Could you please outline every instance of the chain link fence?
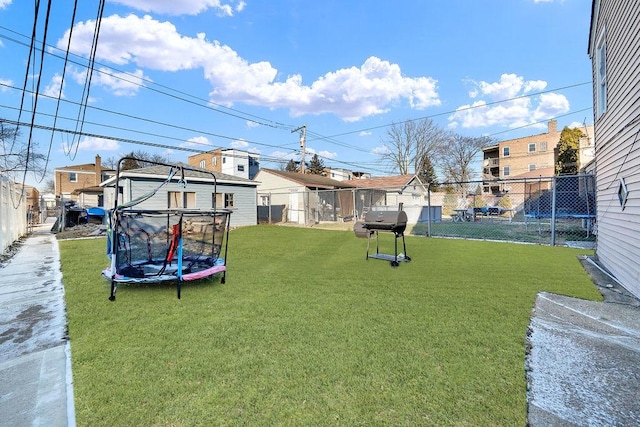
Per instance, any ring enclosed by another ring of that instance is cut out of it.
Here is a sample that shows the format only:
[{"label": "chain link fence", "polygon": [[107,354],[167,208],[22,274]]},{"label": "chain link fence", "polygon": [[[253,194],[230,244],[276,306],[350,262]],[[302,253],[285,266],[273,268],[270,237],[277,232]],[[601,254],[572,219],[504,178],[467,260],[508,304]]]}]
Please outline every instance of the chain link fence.
[{"label": "chain link fence", "polygon": [[294,190],[276,193],[259,193],[258,198],[258,223],[284,223],[310,226],[318,224],[343,223],[345,228],[362,218],[370,210],[397,210],[401,202],[409,223],[408,234],[436,237],[450,237],[521,242],[555,245],[578,245],[591,248],[595,243],[595,236],[597,231],[595,201],[595,179],[593,175],[573,175],[519,179],[507,179],[486,181],[446,182],[430,186],[412,185],[401,188],[354,188],[335,190]]},{"label": "chain link fence", "polygon": [[431,192],[431,203],[442,207],[443,219],[439,222],[428,221],[414,225],[412,233],[432,236],[453,237],[511,241],[556,245],[578,245],[591,248],[595,243],[596,234],[595,179],[593,175],[541,177],[533,179],[516,179],[461,183],[443,183],[440,187],[449,190],[444,192]]}]

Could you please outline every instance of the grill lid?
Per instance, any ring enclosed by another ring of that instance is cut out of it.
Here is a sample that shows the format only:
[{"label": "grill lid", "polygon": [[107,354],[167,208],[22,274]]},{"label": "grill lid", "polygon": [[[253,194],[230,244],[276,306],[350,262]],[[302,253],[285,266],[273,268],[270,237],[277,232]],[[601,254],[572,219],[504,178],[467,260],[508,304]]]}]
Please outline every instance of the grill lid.
[{"label": "grill lid", "polygon": [[406,228],[407,220],[407,216],[405,212],[401,210],[397,211],[370,211],[365,214],[364,223],[364,227],[371,230],[384,230],[395,231],[401,228]]}]

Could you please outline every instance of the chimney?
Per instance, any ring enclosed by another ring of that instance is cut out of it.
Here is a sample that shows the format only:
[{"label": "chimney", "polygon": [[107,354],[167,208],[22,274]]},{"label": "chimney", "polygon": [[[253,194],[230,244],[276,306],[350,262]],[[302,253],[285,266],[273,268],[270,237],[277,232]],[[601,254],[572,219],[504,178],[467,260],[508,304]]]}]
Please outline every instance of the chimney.
[{"label": "chimney", "polygon": [[548,123],[548,134],[556,133],[557,131],[557,121],[555,120],[550,120]]},{"label": "chimney", "polygon": [[99,155],[96,155],[95,160],[95,185],[97,186],[101,183],[102,179],[102,175],[101,158]]}]

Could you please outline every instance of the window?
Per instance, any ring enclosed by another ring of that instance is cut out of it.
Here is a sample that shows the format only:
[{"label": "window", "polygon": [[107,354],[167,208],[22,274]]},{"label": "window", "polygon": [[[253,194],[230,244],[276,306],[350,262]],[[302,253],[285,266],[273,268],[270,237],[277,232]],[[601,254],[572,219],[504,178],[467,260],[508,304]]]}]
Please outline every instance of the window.
[{"label": "window", "polygon": [[200,168],[205,169],[206,167],[206,162],[205,160],[201,160],[200,163]]},{"label": "window", "polygon": [[547,151],[547,142],[541,142],[540,145],[540,151]]},{"label": "window", "polygon": [[628,192],[625,180],[624,178],[620,178],[618,190],[618,197],[622,210],[624,210],[627,200],[628,196]]},{"label": "window", "polygon": [[607,99],[606,101],[607,93],[606,68],[606,46],[605,31],[603,30],[597,41],[596,46],[596,117],[598,118],[607,110]]},{"label": "window", "polygon": [[536,165],[534,164],[529,164],[529,171],[533,171],[536,170]]},{"label": "window", "polygon": [[168,208],[195,208],[196,203],[196,197],[195,192],[174,192],[170,191],[168,194]]},{"label": "window", "polygon": [[[217,208],[223,207],[226,208],[233,208],[234,204],[234,197],[233,193],[213,193],[212,196],[212,207],[214,206]],[[224,204],[222,203],[224,199]]]},{"label": "window", "polygon": [[78,182],[77,177],[77,173],[73,172],[70,172],[69,175],[69,182]]},{"label": "window", "polygon": [[535,153],[536,151],[536,143],[529,143],[528,146],[528,152],[531,153]]},{"label": "window", "polygon": [[222,157],[222,163],[225,164],[226,162],[226,157]]},{"label": "window", "polygon": [[505,177],[510,175],[510,167],[508,166],[504,166],[503,171],[503,176]]},{"label": "window", "polygon": [[502,152],[503,150],[503,157],[509,157],[510,155],[510,147],[508,146],[504,146]]},{"label": "window", "polygon": [[212,193],[212,208],[217,208],[222,206],[222,194],[220,193]]},{"label": "window", "polygon": [[234,204],[234,197],[233,193],[225,193],[224,196],[224,207],[227,208],[233,208]]},{"label": "window", "polygon": [[266,196],[260,196],[260,201],[262,206],[269,206],[270,202],[270,198],[267,194]]},{"label": "window", "polygon": [[237,165],[237,168],[238,172],[244,172],[245,170],[245,169],[244,165]]},{"label": "window", "polygon": [[213,166],[217,166],[217,157],[213,157],[212,160],[212,164]]}]

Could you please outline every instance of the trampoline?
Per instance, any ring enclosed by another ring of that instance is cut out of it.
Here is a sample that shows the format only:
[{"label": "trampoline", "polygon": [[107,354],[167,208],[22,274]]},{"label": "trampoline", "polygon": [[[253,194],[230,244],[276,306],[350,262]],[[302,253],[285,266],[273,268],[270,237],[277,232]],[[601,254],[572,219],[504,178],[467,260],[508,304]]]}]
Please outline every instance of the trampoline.
[{"label": "trampoline", "polygon": [[[102,271],[102,275],[111,282],[111,286],[109,299],[114,302],[118,284],[151,284],[175,282],[177,287],[177,297],[181,298],[181,286],[183,282],[203,279],[216,275],[221,275],[221,284],[226,282],[226,255],[231,211],[226,209],[217,209],[213,198],[213,209],[208,210],[175,208],[169,209],[141,209],[136,207],[144,201],[151,199],[162,187],[176,180],[186,189],[185,171],[196,170],[185,165],[172,165],[154,162],[146,162],[167,167],[168,173],[167,179],[148,193],[128,203],[120,204],[116,201],[115,206],[109,213],[109,223],[107,245],[107,254],[111,261],[110,265]],[[116,175],[115,188],[119,188],[121,176],[120,166],[128,157],[120,160]],[[214,173],[209,172],[213,178],[212,193],[216,194],[217,184]]]}]

